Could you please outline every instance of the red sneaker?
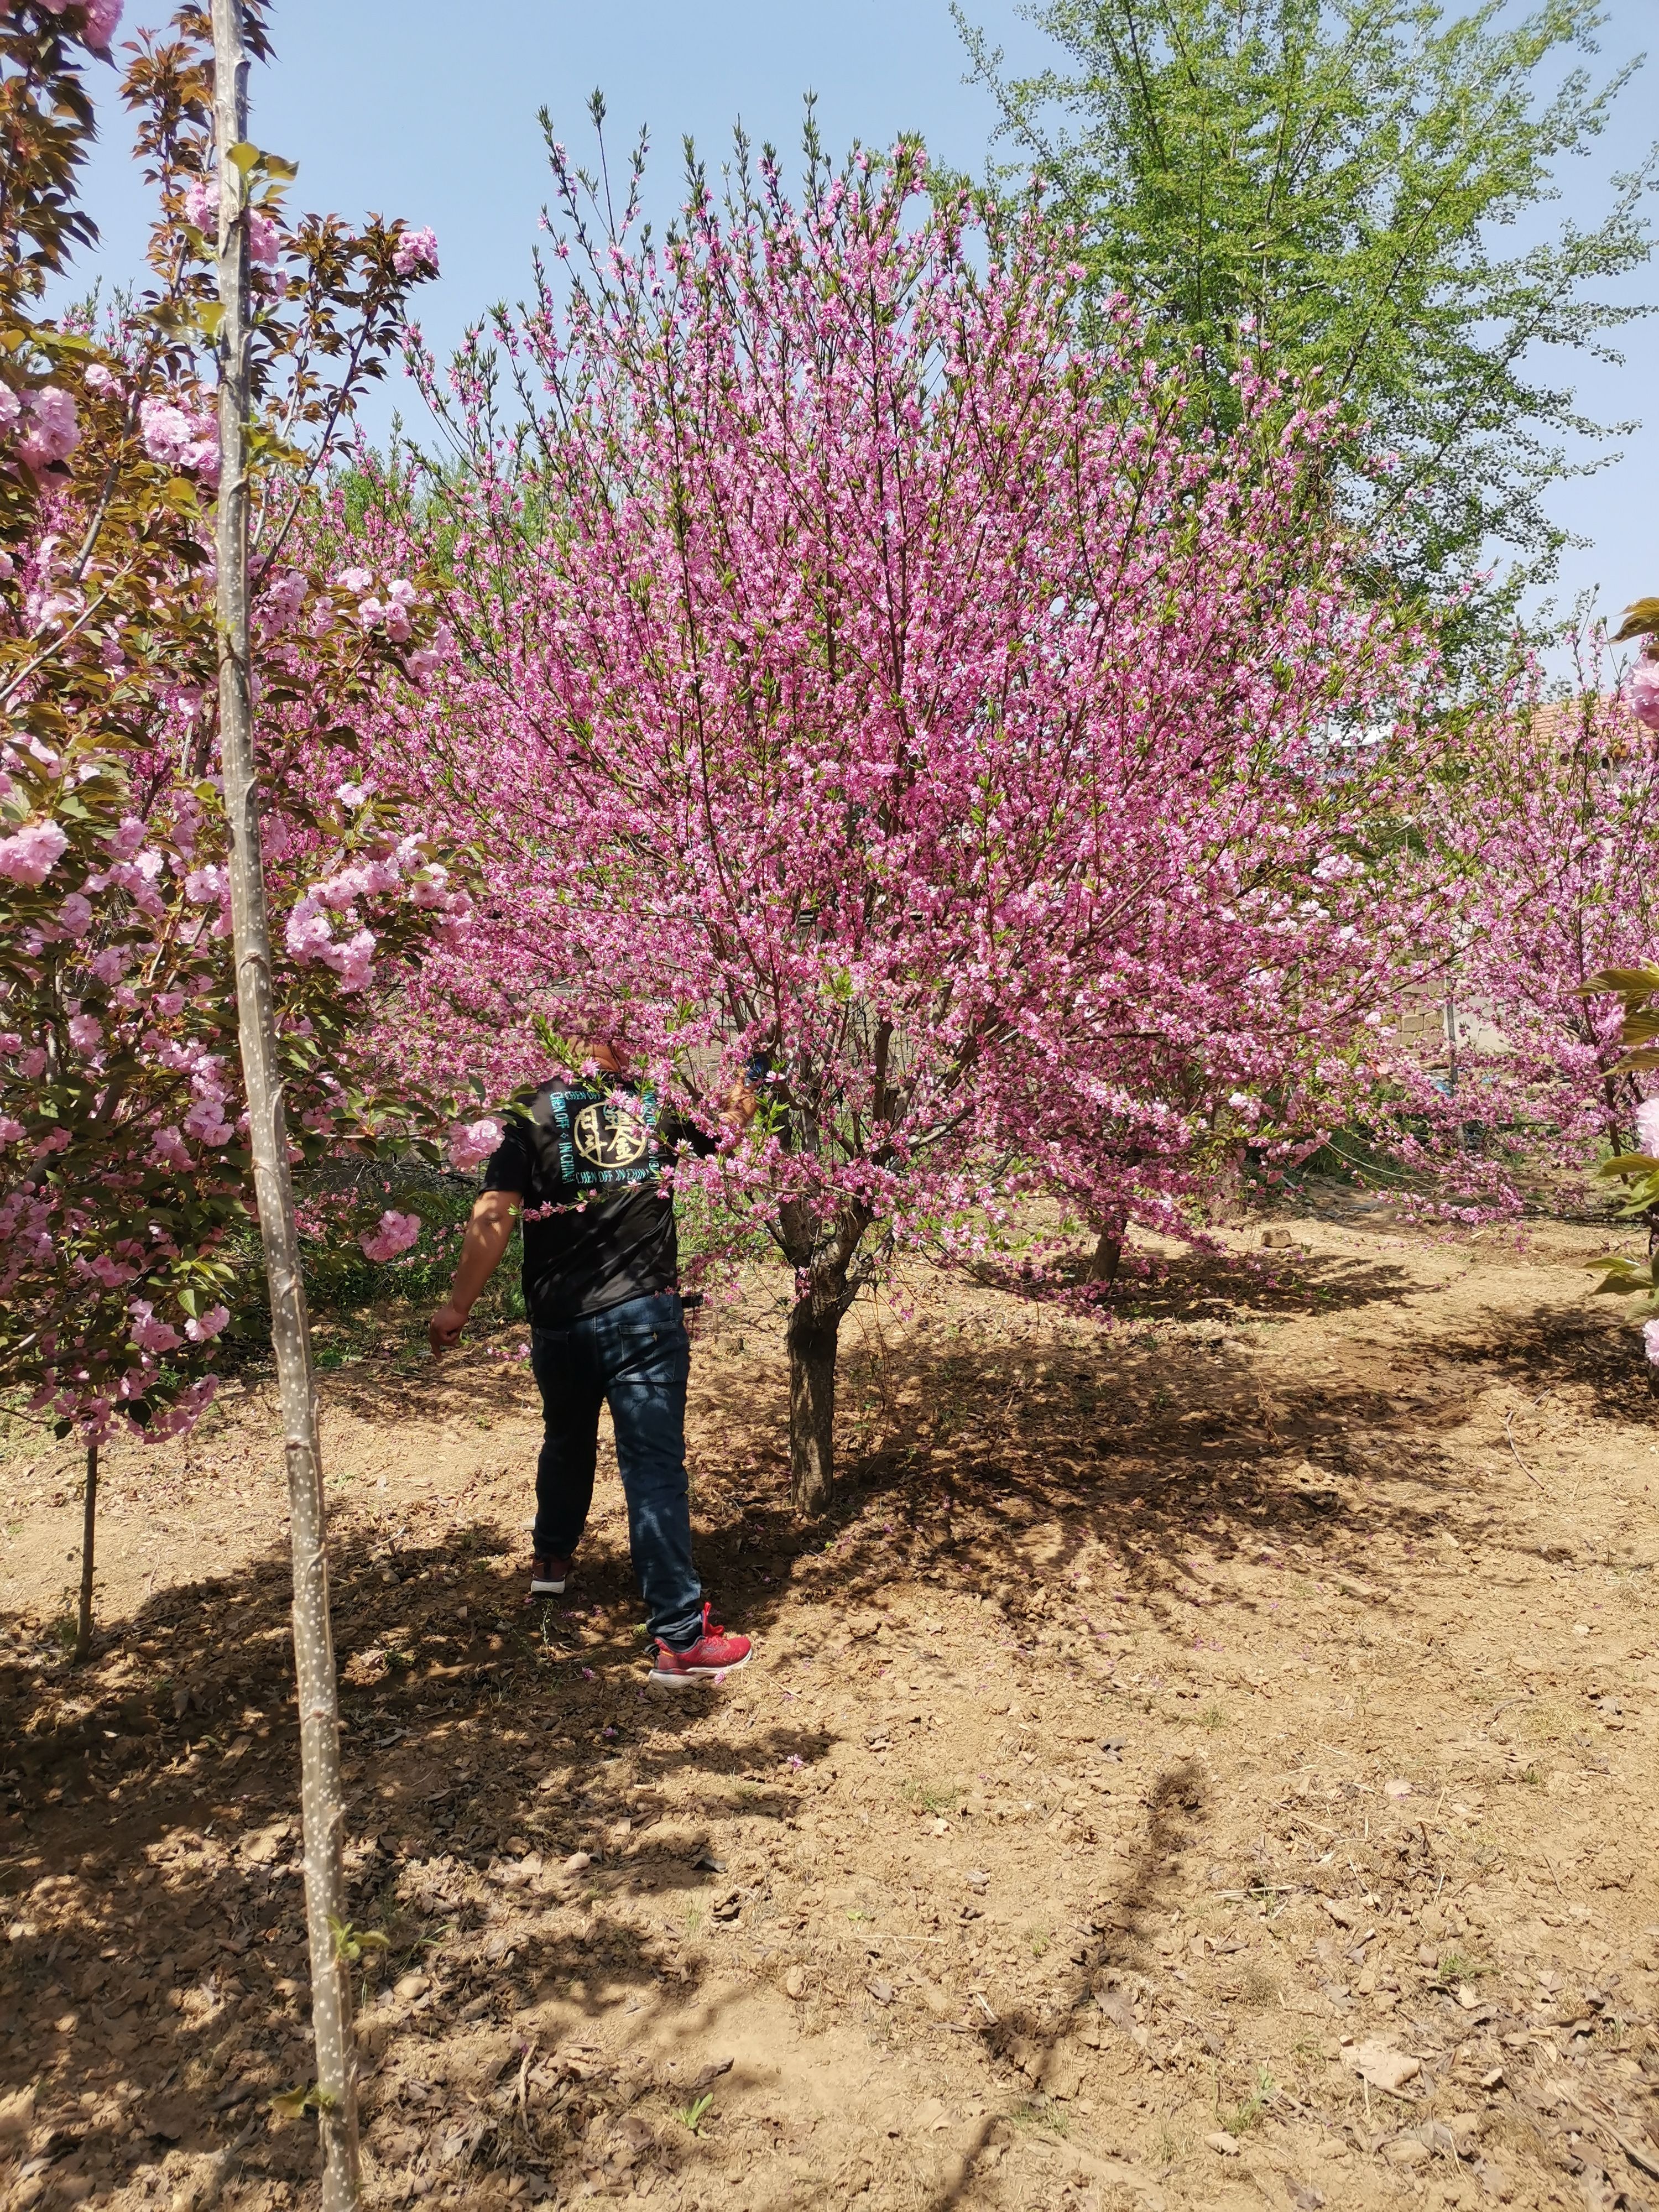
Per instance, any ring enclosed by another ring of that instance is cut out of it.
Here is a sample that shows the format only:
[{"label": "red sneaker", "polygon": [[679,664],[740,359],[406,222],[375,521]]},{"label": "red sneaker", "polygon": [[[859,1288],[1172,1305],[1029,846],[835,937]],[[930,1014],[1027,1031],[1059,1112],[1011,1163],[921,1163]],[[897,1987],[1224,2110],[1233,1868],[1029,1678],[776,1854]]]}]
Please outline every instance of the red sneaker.
[{"label": "red sneaker", "polygon": [[562,1595],[565,1593],[571,1569],[570,1559],[538,1554],[532,1557],[530,1583],[525,1602],[530,1604],[541,1598]]},{"label": "red sneaker", "polygon": [[705,1603],[702,1614],[702,1634],[684,1651],[677,1651],[659,1638],[657,1644],[657,1662],[648,1679],[651,1685],[662,1689],[674,1689],[702,1682],[720,1683],[727,1674],[746,1665],[752,1653],[751,1638],[730,1632],[709,1622],[710,1606]]}]

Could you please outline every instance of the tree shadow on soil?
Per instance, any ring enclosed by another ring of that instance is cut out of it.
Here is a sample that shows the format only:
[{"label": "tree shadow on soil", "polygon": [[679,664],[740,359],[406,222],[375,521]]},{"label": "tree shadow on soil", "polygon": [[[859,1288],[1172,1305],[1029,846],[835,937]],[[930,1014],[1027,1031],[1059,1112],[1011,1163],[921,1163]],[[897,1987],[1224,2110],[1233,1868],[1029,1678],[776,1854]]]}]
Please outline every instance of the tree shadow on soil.
[{"label": "tree shadow on soil", "polygon": [[[223,2152],[274,2096],[310,2078],[286,1559],[274,1556],[157,1593],[75,1671],[16,1622],[0,1623],[0,1741],[7,1745],[0,1872],[12,1937],[0,2010],[0,2097],[39,2084],[52,2158],[71,2156],[100,2196],[179,2153]],[[720,1861],[723,1823],[790,1811],[794,1796],[777,1777],[815,1767],[830,1741],[813,1724],[756,1726],[739,1747],[699,1741],[700,1699],[647,1707],[627,1561],[598,1551],[586,1569],[580,1607],[523,1609],[515,1541],[477,1522],[435,1545],[368,1553],[337,1540],[332,1596],[344,1720],[349,1917],[389,1947],[365,1955],[367,2048],[421,2018],[498,2030],[518,2007],[557,1994],[592,2012],[595,1980],[677,2006],[695,1997],[702,1973],[682,1933],[650,1936],[610,1908],[621,1892],[709,1910],[727,1890]],[[684,1767],[745,1786],[740,1802],[710,1788],[696,1825],[653,1840],[652,1784]],[[599,2106],[591,2077],[543,2063],[538,2100],[557,2133],[574,2134]],[[313,2172],[313,2130],[296,2124],[246,2151],[249,2170],[280,2185]],[[527,2152],[526,2082],[506,2106],[483,2096],[490,2143],[467,2136],[467,2159],[514,2142]],[[526,1901],[586,1902],[586,1923],[558,1937],[510,1911],[519,1891]],[[480,1871],[508,1909],[505,1929],[477,1902]],[[611,1772],[629,1748],[638,1752],[625,1795]],[[421,1991],[402,1980],[424,1969],[440,1942],[442,1960]],[[563,1862],[581,1848],[592,1863],[567,1873]],[[386,2135],[372,2091],[364,2114]]]},{"label": "tree shadow on soil", "polygon": [[[1135,1850],[1113,1886],[1115,1894],[1098,1899],[1091,1917],[1090,1938],[1073,1954],[1072,1967],[1045,2019],[1025,2008],[1012,2008],[980,2032],[988,2053],[1018,2072],[1036,2098],[1045,2097],[1065,2042],[1089,2019],[1108,2019],[1131,2037],[1139,2026],[1134,1999],[1158,1963],[1152,1951],[1152,1922],[1176,1891],[1172,1867],[1199,1842],[1209,1814],[1207,1780],[1197,1763],[1183,1759],[1167,1768],[1145,1793],[1145,1823]],[[1002,2114],[987,2113],[958,2158],[957,2171],[932,2197],[935,2212],[969,2202],[983,2156]]]},{"label": "tree shadow on soil", "polygon": [[[705,1741],[694,1708],[646,1703],[636,1601],[626,1556],[609,1540],[584,1551],[577,1598],[528,1613],[519,1603],[518,1536],[480,1516],[429,1542],[337,1540],[333,1591],[346,1726],[351,1916],[391,1946],[366,1964],[366,2044],[395,2030],[473,2024],[471,2057],[435,2048],[432,2081],[406,2071],[384,2104],[367,2098],[372,2154],[408,2189],[423,2160],[543,2168],[600,2111],[623,2116],[643,2081],[576,2055],[528,2057],[514,2013],[552,1993],[597,2016],[598,1982],[637,1996],[644,2021],[696,2000],[708,1969],[690,1949],[687,1916],[768,1910],[763,1881],[735,1892],[720,1863],[726,1820],[791,1815],[836,1742],[816,1721],[754,1723],[740,1743]],[[1209,1593],[1186,1551],[1334,1565],[1392,1604],[1370,1537],[1434,1528],[1457,1473],[1420,1430],[1437,1406],[1458,1416],[1474,1370],[1536,1387],[1588,1386],[1623,1419],[1648,1402],[1607,1330],[1540,1309],[1523,1328],[1440,1340],[1402,1394],[1310,1376],[1267,1390],[1239,1346],[1114,1333],[1033,1348],[939,1334],[880,1354],[848,1346],[842,1387],[855,1443],[831,1515],[805,1530],[791,1519],[775,1405],[713,1363],[699,1380],[701,1427],[721,1440],[699,1451],[699,1553],[733,1620],[765,1639],[792,1590],[816,1596],[823,1637],[902,1577],[991,1603],[1027,1649],[1106,1634],[1120,1596],[1198,1630]],[[72,2152],[101,2194],[178,2150],[223,2150],[274,2093],[304,2083],[307,2056],[286,1560],[273,1556],[156,1593],[76,1672],[15,1623],[0,1674],[0,1740],[7,1747],[0,1879],[14,1932],[0,2013],[0,2096],[39,2080],[59,2117],[55,2155]],[[1135,1857],[1097,1917],[1058,2021],[1011,2014],[985,2035],[1038,2089],[1091,1986],[1140,1971],[1170,1864],[1206,1818],[1199,1770],[1177,1765],[1151,1791]],[[280,2185],[313,2172],[311,2131],[296,2126],[252,2144],[248,2168]],[[690,1767],[710,1784],[696,1823],[663,1816],[652,1788]],[[583,1923],[556,1936],[511,1913],[515,1895],[586,1905]],[[441,1372],[414,1393],[424,1411],[447,1411],[463,1377]],[[647,1931],[620,1914],[621,1899],[659,1898],[667,1916]],[[939,2208],[961,2201],[987,2140],[983,2130]],[[468,2097],[434,2152],[428,2116]],[[1080,1594],[1073,1570],[1091,1546],[1097,1589]],[[480,1909],[479,1875],[503,1911]]]},{"label": "tree shadow on soil", "polygon": [[1513,1318],[1501,1338],[1468,1332],[1441,1338],[1435,1347],[1440,1358],[1474,1370],[1489,1381],[1505,1381],[1533,1395],[1569,1389],[1587,1391],[1595,1418],[1610,1422],[1639,1424],[1655,1419],[1654,1370],[1640,1356],[1639,1340],[1629,1328],[1618,1326],[1618,1309],[1608,1314],[1609,1299],[1601,1310],[1565,1315],[1559,1307],[1540,1301],[1529,1315]]},{"label": "tree shadow on soil", "polygon": [[1044,1267],[1013,1263],[975,1267],[969,1273],[981,1285],[1026,1304],[1055,1308],[1104,1323],[1152,1320],[1191,1322],[1306,1313],[1311,1304],[1322,1312],[1340,1313],[1395,1302],[1419,1285],[1396,1263],[1339,1254],[1315,1253],[1293,1243],[1284,1249],[1239,1255],[1188,1249],[1165,1257],[1134,1252],[1125,1260],[1123,1274],[1109,1293],[1087,1283],[1088,1255],[1061,1255]]}]

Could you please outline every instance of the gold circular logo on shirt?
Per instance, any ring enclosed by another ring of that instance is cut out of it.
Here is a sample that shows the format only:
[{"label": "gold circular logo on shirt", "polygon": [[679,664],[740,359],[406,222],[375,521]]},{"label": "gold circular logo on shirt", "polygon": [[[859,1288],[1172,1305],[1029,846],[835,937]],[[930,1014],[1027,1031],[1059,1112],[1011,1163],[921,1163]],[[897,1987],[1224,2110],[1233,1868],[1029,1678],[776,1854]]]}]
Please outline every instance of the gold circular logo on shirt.
[{"label": "gold circular logo on shirt", "polygon": [[628,1168],[640,1161],[647,1153],[650,1133],[641,1122],[605,1103],[592,1103],[584,1106],[576,1115],[572,1130],[575,1151],[592,1165],[608,1170]]}]

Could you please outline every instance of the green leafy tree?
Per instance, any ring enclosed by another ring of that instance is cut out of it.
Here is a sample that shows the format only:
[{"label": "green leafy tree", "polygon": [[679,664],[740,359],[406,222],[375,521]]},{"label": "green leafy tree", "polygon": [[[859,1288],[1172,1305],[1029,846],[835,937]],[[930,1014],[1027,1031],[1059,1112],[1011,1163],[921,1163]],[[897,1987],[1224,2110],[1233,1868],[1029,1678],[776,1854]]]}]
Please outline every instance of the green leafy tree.
[{"label": "green leafy tree", "polygon": [[1477,635],[1506,616],[1524,584],[1549,577],[1566,535],[1547,514],[1547,487],[1592,464],[1570,464],[1565,441],[1628,429],[1585,421],[1570,390],[1540,380],[1540,347],[1569,348],[1617,362],[1610,336],[1645,307],[1610,304],[1605,288],[1648,259],[1652,240],[1644,210],[1659,149],[1614,184],[1603,221],[1538,234],[1561,160],[1589,151],[1637,63],[1598,83],[1586,61],[1604,15],[1594,0],[1548,0],[1523,21],[1505,22],[1499,0],[1454,17],[1436,0],[1042,0],[1027,12],[1066,54],[1068,64],[1016,79],[958,6],[953,10],[979,76],[1000,103],[1002,131],[1042,175],[1094,279],[1093,300],[1125,292],[1172,345],[1198,354],[1215,419],[1237,419],[1241,354],[1266,342],[1275,362],[1370,428],[1327,488],[1376,552],[1379,585],[1447,602],[1499,547],[1510,554],[1498,580],[1474,596]]}]

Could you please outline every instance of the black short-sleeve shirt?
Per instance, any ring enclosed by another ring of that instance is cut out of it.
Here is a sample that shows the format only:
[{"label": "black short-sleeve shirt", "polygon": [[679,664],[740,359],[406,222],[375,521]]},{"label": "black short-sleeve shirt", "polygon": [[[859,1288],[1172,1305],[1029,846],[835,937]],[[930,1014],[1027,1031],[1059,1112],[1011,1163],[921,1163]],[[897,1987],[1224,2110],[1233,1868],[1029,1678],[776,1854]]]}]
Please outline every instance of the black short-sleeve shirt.
[{"label": "black short-sleeve shirt", "polygon": [[660,1114],[653,1099],[624,1080],[606,1085],[552,1083],[516,1103],[501,1144],[485,1167],[484,1188],[517,1193],[524,1200],[522,1286],[531,1325],[550,1328],[628,1300],[678,1288],[678,1244],[672,1198],[661,1188],[661,1177],[681,1145],[705,1155],[714,1141],[678,1114]]}]

